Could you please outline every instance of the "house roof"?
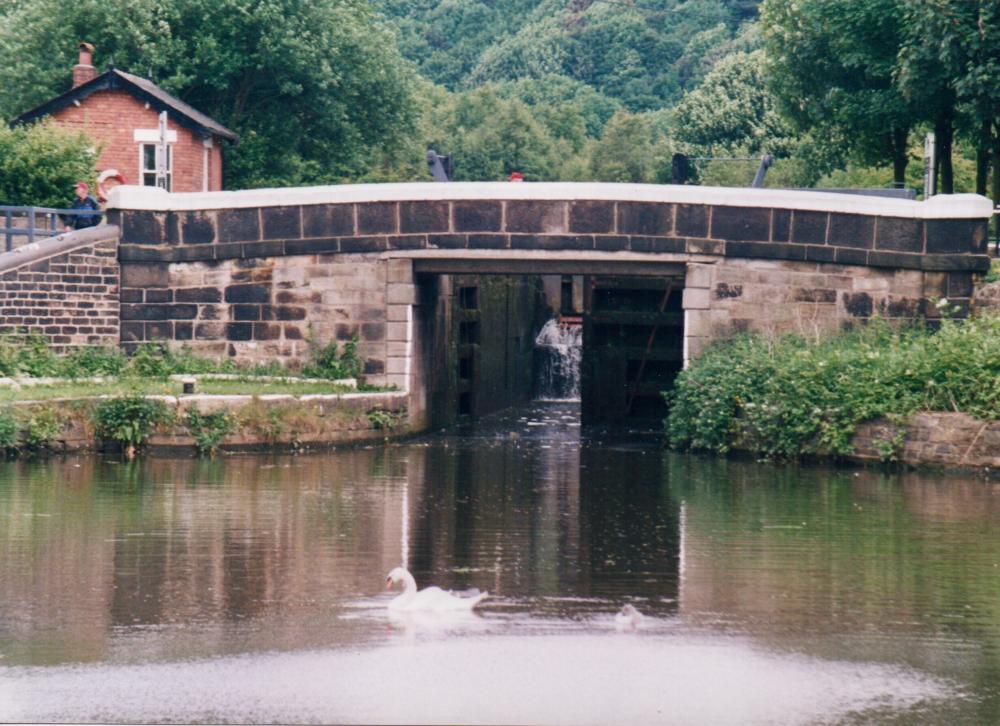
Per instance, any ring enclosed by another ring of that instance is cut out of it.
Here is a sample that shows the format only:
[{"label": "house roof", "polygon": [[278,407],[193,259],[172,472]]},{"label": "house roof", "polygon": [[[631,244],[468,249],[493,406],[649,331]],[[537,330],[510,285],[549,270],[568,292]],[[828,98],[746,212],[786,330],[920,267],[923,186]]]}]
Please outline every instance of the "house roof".
[{"label": "house roof", "polygon": [[216,136],[235,144],[239,141],[238,135],[199,111],[168,93],[149,80],[111,67],[108,71],[20,115],[12,121],[12,125],[27,123],[51,114],[98,91],[109,90],[122,90],[149,104],[158,111],[168,111],[179,124],[205,136]]}]

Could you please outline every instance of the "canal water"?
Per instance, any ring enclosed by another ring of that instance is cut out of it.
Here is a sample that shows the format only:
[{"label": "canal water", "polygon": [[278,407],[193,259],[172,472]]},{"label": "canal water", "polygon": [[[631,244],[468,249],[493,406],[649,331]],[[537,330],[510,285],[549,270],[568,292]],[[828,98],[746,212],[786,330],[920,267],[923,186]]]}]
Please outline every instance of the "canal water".
[{"label": "canal water", "polygon": [[[0,722],[251,722],[652,724],[998,723],[1000,707],[1000,486],[976,479],[703,459],[664,452],[656,440],[582,433],[575,405],[555,402],[505,414],[471,427],[397,445],[293,457],[232,456],[209,460],[150,460],[128,463],[97,457],[0,463]],[[490,591],[480,611],[455,615],[389,616],[385,574],[404,562],[422,585]],[[633,627],[614,618],[629,603],[645,616]]]}]

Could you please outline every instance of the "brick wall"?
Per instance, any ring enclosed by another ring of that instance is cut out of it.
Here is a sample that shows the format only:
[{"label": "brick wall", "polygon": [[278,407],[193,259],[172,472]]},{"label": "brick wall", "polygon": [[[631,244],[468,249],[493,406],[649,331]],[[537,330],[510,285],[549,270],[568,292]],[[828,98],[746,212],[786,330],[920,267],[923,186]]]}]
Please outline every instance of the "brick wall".
[{"label": "brick wall", "polygon": [[[80,106],[71,105],[51,115],[59,124],[87,134],[102,149],[97,165],[98,171],[114,168],[124,175],[130,184],[141,184],[139,151],[141,143],[134,140],[133,131],[137,129],[158,129],[158,112],[124,91],[118,90],[97,91],[81,101]],[[173,180],[173,192],[199,192],[204,190],[204,163],[205,149],[201,138],[168,116],[168,129],[177,132],[177,142],[172,144]],[[208,191],[213,191],[222,189],[221,146],[217,143],[209,151]],[[67,190],[67,207],[72,196],[72,190]]]},{"label": "brick wall", "polygon": [[[88,345],[117,345],[119,341],[119,267],[117,261],[117,228],[99,227],[39,243],[40,251],[8,253],[0,256],[0,334],[29,330],[42,333],[59,353],[70,347]],[[55,254],[45,255],[45,249],[54,245],[62,245]]]}]

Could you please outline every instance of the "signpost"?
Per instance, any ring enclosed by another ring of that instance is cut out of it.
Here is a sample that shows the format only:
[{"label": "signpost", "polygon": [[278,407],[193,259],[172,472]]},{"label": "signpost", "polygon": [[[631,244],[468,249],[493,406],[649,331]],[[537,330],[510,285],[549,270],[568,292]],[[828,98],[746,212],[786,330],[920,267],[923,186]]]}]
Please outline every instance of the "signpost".
[{"label": "signpost", "polygon": [[159,132],[156,148],[156,163],[155,174],[156,186],[169,191],[168,184],[168,159],[169,149],[167,141],[167,111],[162,111],[159,115],[158,133]]},{"label": "signpost", "polygon": [[935,194],[936,139],[934,132],[930,132],[926,135],[924,150],[924,199],[926,200]]}]

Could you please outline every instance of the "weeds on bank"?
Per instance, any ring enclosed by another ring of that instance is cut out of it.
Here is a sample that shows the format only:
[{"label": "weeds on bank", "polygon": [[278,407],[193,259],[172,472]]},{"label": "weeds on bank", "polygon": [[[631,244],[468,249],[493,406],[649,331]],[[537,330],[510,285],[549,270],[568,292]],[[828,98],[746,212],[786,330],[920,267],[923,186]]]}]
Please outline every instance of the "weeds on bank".
[{"label": "weeds on bank", "polygon": [[[174,349],[163,343],[150,343],[139,346],[131,358],[117,348],[95,346],[75,348],[62,357],[52,350],[44,336],[35,332],[0,335],[0,376],[45,377],[77,379],[101,376],[163,380],[172,375],[222,373],[252,376],[295,376],[277,361],[241,367],[230,360],[219,361],[200,356],[188,347]],[[358,339],[345,342],[341,351],[335,341],[326,345],[310,344],[311,360],[304,368],[302,374],[306,377],[333,379],[357,377],[362,372],[363,364],[357,353]]]},{"label": "weeds on bank", "polygon": [[819,453],[846,455],[851,453],[851,440],[859,423],[884,416],[904,417],[920,410],[961,411],[985,420],[1000,418],[1000,317],[989,316],[967,321],[944,320],[936,333],[922,327],[897,328],[876,319],[863,329],[811,343],[792,335],[774,340],[759,336],[740,336],[711,347],[678,377],[674,390],[665,394],[671,408],[665,426],[671,445],[682,449],[703,449],[723,453],[737,445],[768,456],[789,457]]},{"label": "weeds on bank", "polygon": [[225,437],[234,430],[234,416],[226,411],[211,413],[202,413],[196,408],[190,408],[187,413],[185,420],[185,426],[195,441],[195,445],[200,453],[214,454]]},{"label": "weeds on bank", "polygon": [[132,459],[158,425],[169,423],[172,414],[164,402],[139,396],[127,396],[100,402],[94,410],[94,420],[98,437],[104,440],[120,443],[127,459]]}]

